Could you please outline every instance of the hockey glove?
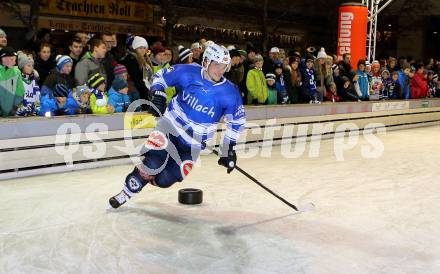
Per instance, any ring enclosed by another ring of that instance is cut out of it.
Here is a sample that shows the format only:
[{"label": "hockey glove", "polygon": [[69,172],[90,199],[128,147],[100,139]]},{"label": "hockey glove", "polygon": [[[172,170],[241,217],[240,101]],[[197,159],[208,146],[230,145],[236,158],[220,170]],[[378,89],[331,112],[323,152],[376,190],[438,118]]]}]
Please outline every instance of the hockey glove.
[{"label": "hockey glove", "polygon": [[234,148],[234,144],[225,144],[222,149],[221,156],[220,154],[220,159],[218,160],[218,164],[223,166],[227,168],[227,173],[229,174],[235,167],[237,161],[237,157]]},{"label": "hockey glove", "polygon": [[163,116],[161,115],[165,112],[166,106],[166,100],[167,96],[165,92],[159,90],[155,90],[154,93],[153,97],[152,102],[156,108],[150,106],[149,111],[153,116],[158,117]]}]

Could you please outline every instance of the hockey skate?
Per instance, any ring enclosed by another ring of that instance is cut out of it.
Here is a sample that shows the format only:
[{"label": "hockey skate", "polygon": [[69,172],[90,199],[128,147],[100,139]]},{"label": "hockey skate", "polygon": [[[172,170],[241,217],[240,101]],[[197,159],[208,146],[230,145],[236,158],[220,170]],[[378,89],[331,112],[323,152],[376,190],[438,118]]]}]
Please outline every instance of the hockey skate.
[{"label": "hockey skate", "polygon": [[121,192],[114,196],[109,199],[109,203],[114,209],[118,208],[131,198],[124,192],[126,191],[122,190]]}]

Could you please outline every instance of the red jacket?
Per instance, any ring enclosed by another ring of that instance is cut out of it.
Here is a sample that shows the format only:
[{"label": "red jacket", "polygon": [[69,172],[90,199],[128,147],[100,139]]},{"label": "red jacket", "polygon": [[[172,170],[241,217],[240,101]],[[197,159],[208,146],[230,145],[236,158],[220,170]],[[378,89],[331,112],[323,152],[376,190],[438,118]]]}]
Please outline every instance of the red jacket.
[{"label": "red jacket", "polygon": [[427,97],[428,89],[428,83],[427,79],[424,78],[424,74],[416,72],[411,80],[411,98],[414,99],[421,98],[425,98]]}]

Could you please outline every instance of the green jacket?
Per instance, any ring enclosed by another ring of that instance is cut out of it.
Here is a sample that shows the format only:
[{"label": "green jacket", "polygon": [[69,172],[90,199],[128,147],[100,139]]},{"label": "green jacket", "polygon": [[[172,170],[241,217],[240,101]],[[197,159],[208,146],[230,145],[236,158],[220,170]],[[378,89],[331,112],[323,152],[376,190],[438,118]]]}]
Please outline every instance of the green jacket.
[{"label": "green jacket", "polygon": [[[94,94],[93,93],[90,97],[90,106],[93,114],[109,114],[107,107],[108,99],[107,93],[106,95],[105,93],[101,99],[97,99],[96,95]],[[100,102],[98,104],[96,100],[100,100]]]},{"label": "green jacket", "polygon": [[268,90],[264,73],[260,70],[258,70],[254,68],[249,71],[247,75],[246,81],[246,85],[248,90],[248,104],[252,104],[253,99],[257,99],[259,104],[264,104],[268,98]]},{"label": "green jacket", "polygon": [[0,64],[0,116],[6,117],[12,115],[16,107],[18,107],[23,100],[24,91],[24,87],[22,78],[20,70],[16,67],[12,68],[7,68]]},{"label": "green jacket", "polygon": [[278,104],[277,103],[277,90],[274,88],[268,87],[268,105]]},{"label": "green jacket", "polygon": [[[165,89],[165,91],[167,95],[167,102],[168,104],[175,95],[176,93],[176,91],[174,87],[169,87]],[[158,65],[153,66],[153,74],[155,74],[160,70],[164,68],[167,69],[171,66],[169,65],[171,64],[167,63],[166,64],[162,66]]]}]

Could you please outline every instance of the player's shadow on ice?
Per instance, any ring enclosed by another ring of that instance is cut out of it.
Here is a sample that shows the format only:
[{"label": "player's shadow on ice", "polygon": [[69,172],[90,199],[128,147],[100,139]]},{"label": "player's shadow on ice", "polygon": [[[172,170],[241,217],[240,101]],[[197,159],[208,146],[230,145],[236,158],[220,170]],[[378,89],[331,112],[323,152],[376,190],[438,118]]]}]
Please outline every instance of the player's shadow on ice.
[{"label": "player's shadow on ice", "polygon": [[154,210],[143,208],[139,208],[130,206],[126,206],[116,209],[117,210],[112,209],[108,209],[107,213],[112,212],[112,213],[125,214],[132,214],[140,216],[145,216],[163,220],[169,222],[179,224],[185,224],[190,223],[193,221],[192,220],[166,212],[160,212],[156,210]]}]

